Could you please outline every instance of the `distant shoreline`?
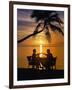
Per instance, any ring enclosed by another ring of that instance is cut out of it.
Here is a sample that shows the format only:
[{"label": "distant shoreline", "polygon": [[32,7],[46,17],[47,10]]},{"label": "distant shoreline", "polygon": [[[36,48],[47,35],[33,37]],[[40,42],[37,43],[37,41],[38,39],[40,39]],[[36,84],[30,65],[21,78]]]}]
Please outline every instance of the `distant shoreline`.
[{"label": "distant shoreline", "polygon": [[[51,45],[42,45],[42,47],[64,47],[64,44],[56,45],[57,44],[53,44]],[[18,45],[18,47],[40,47],[40,45]]]}]

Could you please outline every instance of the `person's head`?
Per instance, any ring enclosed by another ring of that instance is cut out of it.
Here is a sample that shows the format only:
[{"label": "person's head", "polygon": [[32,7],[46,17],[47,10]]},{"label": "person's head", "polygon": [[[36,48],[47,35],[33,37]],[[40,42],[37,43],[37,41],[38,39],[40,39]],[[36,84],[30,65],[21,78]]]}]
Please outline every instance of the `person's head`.
[{"label": "person's head", "polygon": [[49,54],[50,53],[50,49],[47,49],[47,53]]},{"label": "person's head", "polygon": [[33,49],[33,53],[35,54],[36,53],[36,49]]}]

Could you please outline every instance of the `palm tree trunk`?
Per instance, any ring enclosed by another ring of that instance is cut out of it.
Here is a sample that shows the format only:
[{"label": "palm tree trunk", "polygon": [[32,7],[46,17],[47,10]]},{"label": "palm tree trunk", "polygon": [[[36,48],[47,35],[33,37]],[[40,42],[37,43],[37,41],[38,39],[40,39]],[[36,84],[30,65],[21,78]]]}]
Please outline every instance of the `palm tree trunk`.
[{"label": "palm tree trunk", "polygon": [[32,36],[33,36],[43,31],[44,29],[43,27],[43,29],[35,33],[33,33],[17,41],[19,43],[20,43],[25,40]]}]

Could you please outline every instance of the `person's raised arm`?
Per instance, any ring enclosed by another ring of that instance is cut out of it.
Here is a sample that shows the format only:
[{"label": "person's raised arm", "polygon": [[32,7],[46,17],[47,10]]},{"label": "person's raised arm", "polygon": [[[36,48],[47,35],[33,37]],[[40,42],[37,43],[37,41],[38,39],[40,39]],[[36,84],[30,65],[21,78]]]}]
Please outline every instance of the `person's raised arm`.
[{"label": "person's raised arm", "polygon": [[47,56],[47,54],[45,53],[41,53],[43,54]]}]

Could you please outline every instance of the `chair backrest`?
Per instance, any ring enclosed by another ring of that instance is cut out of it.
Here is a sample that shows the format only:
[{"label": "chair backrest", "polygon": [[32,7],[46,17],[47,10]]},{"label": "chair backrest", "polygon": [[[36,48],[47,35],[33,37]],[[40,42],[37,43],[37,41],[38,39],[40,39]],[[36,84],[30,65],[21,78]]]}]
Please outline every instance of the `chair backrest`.
[{"label": "chair backrest", "polygon": [[27,59],[30,60],[31,60],[31,56],[27,56]]},{"label": "chair backrest", "polygon": [[27,56],[29,66],[30,65],[32,65],[32,58],[31,60],[32,57],[31,56]]},{"label": "chair backrest", "polygon": [[37,58],[35,59],[37,60],[32,60],[32,56],[27,56],[28,64],[31,65],[39,65],[39,62]]}]

